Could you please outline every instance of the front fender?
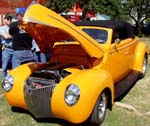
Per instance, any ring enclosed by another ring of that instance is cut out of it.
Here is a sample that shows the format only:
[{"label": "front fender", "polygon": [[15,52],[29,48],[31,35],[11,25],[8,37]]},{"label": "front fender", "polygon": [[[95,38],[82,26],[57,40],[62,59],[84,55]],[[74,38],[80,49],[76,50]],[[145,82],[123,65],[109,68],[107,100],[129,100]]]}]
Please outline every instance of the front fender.
[{"label": "front fender", "polygon": [[18,107],[26,109],[26,106],[24,98],[24,84],[26,79],[30,76],[33,71],[44,66],[44,64],[36,63],[27,63],[29,64],[25,64],[21,65],[14,69],[9,72],[9,74],[13,76],[14,80],[14,84],[12,89],[8,92],[3,93],[5,94],[5,97],[7,101],[11,106]]},{"label": "front fender", "polygon": [[136,47],[134,58],[133,65],[133,70],[136,70],[142,72],[142,66],[145,54],[147,55],[148,53],[147,52],[147,48],[145,43],[143,42],[139,42]]},{"label": "front fender", "polygon": [[[80,123],[86,120],[90,115],[95,105],[97,99],[99,95],[105,88],[109,88],[112,94],[112,99],[114,99],[114,88],[112,78],[109,73],[101,69],[91,69],[89,70],[81,71],[75,74],[73,74],[67,77],[58,84],[54,90],[53,93],[51,102],[52,112],[55,116],[66,120],[73,123]],[[80,96],[79,100],[75,105],[71,106],[69,106],[65,103],[64,98],[65,91],[68,85],[72,83],[78,85],[78,86],[80,89]]]}]

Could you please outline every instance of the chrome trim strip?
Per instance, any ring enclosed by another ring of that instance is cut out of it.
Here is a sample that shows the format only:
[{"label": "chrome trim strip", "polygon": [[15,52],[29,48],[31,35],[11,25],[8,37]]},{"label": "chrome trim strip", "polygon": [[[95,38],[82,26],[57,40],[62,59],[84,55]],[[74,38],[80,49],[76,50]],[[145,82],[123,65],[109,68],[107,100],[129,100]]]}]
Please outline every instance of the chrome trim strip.
[{"label": "chrome trim strip", "polygon": [[[133,42],[129,43],[128,44],[118,48],[116,49],[119,51],[133,45],[136,41],[131,41]],[[111,54],[117,51],[114,49],[108,53]]]}]

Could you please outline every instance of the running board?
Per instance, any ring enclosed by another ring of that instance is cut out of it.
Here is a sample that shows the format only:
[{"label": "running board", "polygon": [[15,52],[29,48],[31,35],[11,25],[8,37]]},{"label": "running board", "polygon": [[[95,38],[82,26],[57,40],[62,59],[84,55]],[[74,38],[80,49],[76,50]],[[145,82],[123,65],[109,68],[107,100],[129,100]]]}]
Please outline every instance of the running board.
[{"label": "running board", "polygon": [[137,82],[140,75],[140,72],[138,71],[132,71],[129,75],[119,82],[115,84],[115,101],[120,101],[130,90],[135,84]]}]

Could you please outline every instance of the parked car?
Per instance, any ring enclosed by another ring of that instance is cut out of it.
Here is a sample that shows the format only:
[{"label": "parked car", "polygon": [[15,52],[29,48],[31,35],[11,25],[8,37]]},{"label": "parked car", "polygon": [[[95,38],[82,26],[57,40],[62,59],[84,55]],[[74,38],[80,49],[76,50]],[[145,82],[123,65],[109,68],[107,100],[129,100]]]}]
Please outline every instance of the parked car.
[{"label": "parked car", "polygon": [[145,23],[144,25],[143,23],[142,32],[145,36],[146,35],[150,35],[150,23]]},{"label": "parked car", "polygon": [[111,110],[115,101],[121,100],[138,79],[144,77],[146,72],[147,58],[148,58],[147,49],[145,43],[139,40],[139,38],[135,36],[132,27],[127,23],[123,21],[90,21],[80,22],[73,24],[54,12],[38,4],[34,4],[29,7],[25,14],[22,25],[20,27],[24,28],[35,40],[39,46],[41,51],[46,52],[47,48],[51,50],[51,56],[49,62],[45,64],[34,62],[24,64],[10,71],[8,76],[5,79],[3,83],[3,87],[5,91],[5,96],[8,102],[11,106],[23,108],[29,111],[37,118],[49,118],[53,117],[60,118],[72,123],[81,123],[87,121],[99,126],[104,121],[107,108]]}]

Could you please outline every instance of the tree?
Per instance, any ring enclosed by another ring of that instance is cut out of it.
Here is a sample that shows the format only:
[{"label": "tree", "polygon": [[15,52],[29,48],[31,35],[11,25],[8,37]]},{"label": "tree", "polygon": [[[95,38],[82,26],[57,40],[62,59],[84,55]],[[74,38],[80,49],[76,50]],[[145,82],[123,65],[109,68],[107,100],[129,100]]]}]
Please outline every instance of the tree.
[{"label": "tree", "polygon": [[68,12],[73,5],[74,5],[76,0],[62,0],[64,1],[60,0],[49,0],[49,1],[46,6],[51,9],[57,12],[58,13],[64,12]]},{"label": "tree", "polygon": [[95,13],[98,12],[102,14],[106,14],[111,16],[113,19],[120,18],[122,16],[121,12],[123,11],[119,10],[122,8],[120,7],[121,1],[119,0],[106,0],[108,1],[104,0],[62,0],[64,1],[60,0],[49,0],[49,3],[48,1],[47,7],[59,13],[60,12],[65,12],[69,11],[69,9],[73,6],[75,6],[76,2],[79,2],[83,10],[82,15],[82,20],[85,20],[86,19],[86,15],[88,11],[92,11],[91,10],[95,12]]},{"label": "tree", "polygon": [[108,1],[104,0],[81,0],[81,2],[80,2],[83,6],[83,18],[84,16],[84,12],[85,14],[90,10],[94,11],[95,13],[100,12],[98,13],[105,14],[111,16],[111,19],[120,19],[122,16],[121,6],[120,8],[121,1],[119,0],[106,0]]},{"label": "tree", "polygon": [[126,15],[128,15],[134,22],[136,27],[137,33],[138,34],[140,35],[141,33],[142,26],[144,21],[149,20],[150,16],[150,0],[123,0],[122,3],[123,6],[122,6]]}]

